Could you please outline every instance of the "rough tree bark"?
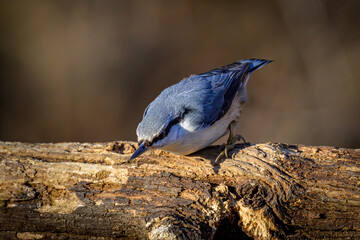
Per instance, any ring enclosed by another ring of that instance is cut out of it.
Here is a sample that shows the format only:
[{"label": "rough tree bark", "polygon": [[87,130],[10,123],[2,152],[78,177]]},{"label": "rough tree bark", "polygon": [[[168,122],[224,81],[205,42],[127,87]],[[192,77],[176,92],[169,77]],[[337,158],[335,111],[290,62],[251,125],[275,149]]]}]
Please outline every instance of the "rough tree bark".
[{"label": "rough tree bark", "polygon": [[218,163],[213,162],[219,152],[217,147],[211,147],[190,156],[180,156],[160,151],[150,152],[130,162],[130,153],[135,150],[136,144],[129,142],[95,143],[28,144],[13,142],[0,142],[0,239],[191,239],[360,239],[360,150],[270,143],[251,145],[239,145],[231,154],[232,158]]}]

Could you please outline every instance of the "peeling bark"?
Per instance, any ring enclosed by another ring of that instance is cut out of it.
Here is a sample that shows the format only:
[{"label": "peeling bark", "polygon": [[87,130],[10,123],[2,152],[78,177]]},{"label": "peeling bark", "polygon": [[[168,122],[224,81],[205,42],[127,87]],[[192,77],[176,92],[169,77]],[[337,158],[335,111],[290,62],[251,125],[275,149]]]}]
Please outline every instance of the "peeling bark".
[{"label": "peeling bark", "polygon": [[219,163],[214,163],[218,151],[216,147],[211,147],[189,156],[181,156],[159,151],[148,153],[129,162],[130,154],[135,150],[136,144],[131,142],[34,144],[11,142],[0,142],[0,239],[337,239],[360,239],[360,150],[328,147],[316,147],[270,143],[251,145],[238,145],[231,153],[232,159],[227,159]]}]

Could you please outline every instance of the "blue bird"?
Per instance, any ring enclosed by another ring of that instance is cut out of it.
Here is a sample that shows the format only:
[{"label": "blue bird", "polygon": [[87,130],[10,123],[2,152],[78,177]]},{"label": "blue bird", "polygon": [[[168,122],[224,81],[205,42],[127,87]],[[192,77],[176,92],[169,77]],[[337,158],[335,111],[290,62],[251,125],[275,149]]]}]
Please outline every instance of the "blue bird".
[{"label": "blue bird", "polygon": [[138,149],[133,153],[130,159],[134,159],[149,149],[156,148],[179,154],[186,155],[193,153],[210,145],[229,132],[229,137],[224,150],[218,157],[227,156],[227,151],[235,147],[235,142],[242,139],[241,135],[233,136],[233,130],[239,122],[242,105],[247,101],[247,95],[246,86],[251,73],[272,61],[257,59],[249,59],[247,60],[240,60],[228,65],[197,75],[192,75],[176,84],[169,87],[162,91],[156,99],[148,105],[137,128],[137,134],[139,145]]}]

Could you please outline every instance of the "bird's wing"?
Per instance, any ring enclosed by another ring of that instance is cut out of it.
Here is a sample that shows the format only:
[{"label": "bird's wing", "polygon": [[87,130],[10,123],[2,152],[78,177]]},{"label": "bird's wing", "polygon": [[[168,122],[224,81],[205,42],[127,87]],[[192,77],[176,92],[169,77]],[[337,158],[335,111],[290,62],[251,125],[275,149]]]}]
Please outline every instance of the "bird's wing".
[{"label": "bird's wing", "polygon": [[192,125],[192,129],[197,130],[210,126],[223,117],[228,111],[239,88],[244,81],[247,73],[249,72],[250,63],[246,62],[235,62],[235,63],[200,74],[191,76],[178,84],[184,85],[177,89],[189,89],[176,94],[179,99],[176,100],[184,103],[184,107],[189,110],[188,113],[191,117],[188,123]]},{"label": "bird's wing", "polygon": [[241,60],[229,65],[222,67],[200,74],[191,76],[164,90],[154,101],[150,103],[144,113],[143,118],[137,129],[138,140],[145,140],[150,142],[165,134],[174,125],[180,123],[187,131],[196,131],[210,126],[223,117],[228,111],[239,88],[246,86],[246,75],[262,67],[271,61],[259,59],[250,59],[246,60]]}]

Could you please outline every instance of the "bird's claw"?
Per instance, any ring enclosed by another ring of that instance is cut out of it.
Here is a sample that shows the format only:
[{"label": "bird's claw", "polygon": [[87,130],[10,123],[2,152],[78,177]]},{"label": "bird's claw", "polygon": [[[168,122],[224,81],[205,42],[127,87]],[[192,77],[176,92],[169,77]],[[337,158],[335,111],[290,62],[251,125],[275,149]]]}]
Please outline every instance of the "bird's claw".
[{"label": "bird's claw", "polygon": [[219,150],[224,150],[227,144],[221,144],[218,150],[221,151]]},{"label": "bird's claw", "polygon": [[234,143],[230,145],[225,145],[224,149],[218,156],[215,161],[216,162],[217,162],[223,158],[223,157],[230,158],[228,154],[230,150],[231,152],[232,148],[233,150],[235,146],[235,143]]},{"label": "bird's claw", "polygon": [[228,152],[234,149],[237,142],[241,140],[245,143],[246,143],[246,141],[242,135],[237,135],[233,136],[229,136],[229,137],[226,144],[222,144],[219,149],[219,150],[223,149],[216,159],[215,162],[221,161],[220,160],[224,157],[229,158]]},{"label": "bird's claw", "polygon": [[215,160],[215,163],[218,164],[221,159],[225,156],[225,150],[223,151],[219,154]]}]

